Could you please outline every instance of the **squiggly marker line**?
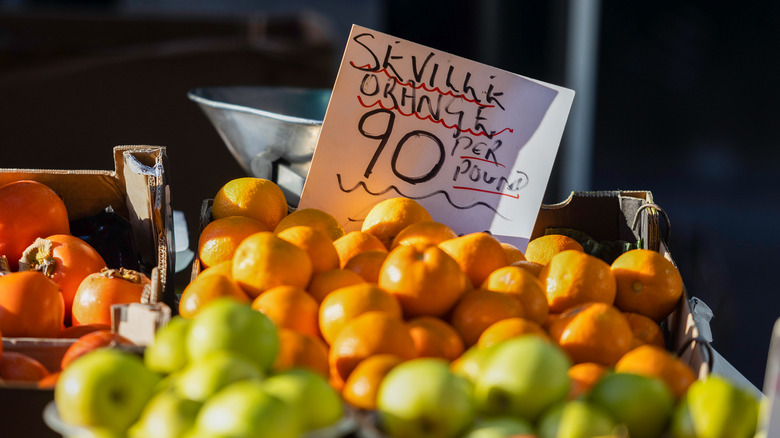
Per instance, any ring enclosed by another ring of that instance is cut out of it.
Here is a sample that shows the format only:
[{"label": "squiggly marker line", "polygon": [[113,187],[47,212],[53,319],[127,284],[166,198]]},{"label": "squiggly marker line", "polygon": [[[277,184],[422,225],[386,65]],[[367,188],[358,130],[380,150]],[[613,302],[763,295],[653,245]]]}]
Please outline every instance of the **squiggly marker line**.
[{"label": "squiggly marker line", "polygon": [[[457,209],[464,210],[470,209],[480,205],[486,207],[500,217],[506,220],[510,220],[510,219],[502,215],[492,206],[484,202],[479,201],[467,206],[460,206],[455,204],[451,199],[449,193],[443,190],[439,190],[422,196],[416,197],[410,196],[403,193],[395,186],[391,185],[385,189],[379,192],[372,192],[363,181],[357,182],[354,187],[348,189],[344,187],[342,183],[341,174],[336,174],[339,187],[342,192],[349,193],[361,187],[367,193],[374,196],[380,196],[392,190],[404,197],[417,200],[431,197],[438,194],[442,194],[451,206]],[[349,218],[350,221],[354,222],[359,221],[358,219]]]},{"label": "squiggly marker line", "polygon": [[[414,116],[423,121],[427,120],[434,123],[438,123],[449,129],[460,129],[457,124],[448,125],[442,120],[436,120],[430,115],[422,118],[418,113],[415,112],[407,113],[402,112],[397,106],[385,107],[379,99],[374,103],[369,105],[363,101],[361,96],[357,95],[360,105],[366,108],[370,108],[377,105],[382,108],[389,111],[395,110],[400,114],[407,117]],[[461,129],[462,132],[467,132],[472,135],[477,136],[485,136],[489,135],[485,131],[480,132],[476,132],[469,128],[463,130]],[[499,135],[506,131],[513,132],[513,128],[505,128],[493,134],[493,136]]]},{"label": "squiggly marker line", "polygon": [[411,80],[405,83],[401,82],[398,78],[389,73],[385,67],[379,70],[369,70],[371,64],[367,64],[361,67],[355,65],[353,61],[350,61],[350,65],[358,69],[384,73],[389,78],[394,80],[398,84],[402,86],[409,86],[415,89],[423,89],[429,92],[434,92],[446,96],[450,96],[464,100],[482,107],[491,108],[496,106],[492,104],[485,104],[480,102],[475,99],[471,99],[462,94],[455,94],[452,90],[442,91],[438,86],[433,88],[428,88],[423,82],[416,86],[415,86]]}]

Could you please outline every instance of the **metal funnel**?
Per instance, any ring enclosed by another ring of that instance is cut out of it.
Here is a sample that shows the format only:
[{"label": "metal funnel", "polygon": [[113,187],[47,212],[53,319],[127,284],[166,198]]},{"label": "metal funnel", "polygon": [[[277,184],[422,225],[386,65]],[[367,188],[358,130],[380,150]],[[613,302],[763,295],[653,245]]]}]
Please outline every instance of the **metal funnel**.
[{"label": "metal funnel", "polygon": [[214,126],[236,160],[249,175],[272,180],[283,189],[289,205],[297,207],[314,151],[331,93],[330,89],[313,89],[267,86],[228,86],[199,88],[188,91],[188,98],[197,103]]}]

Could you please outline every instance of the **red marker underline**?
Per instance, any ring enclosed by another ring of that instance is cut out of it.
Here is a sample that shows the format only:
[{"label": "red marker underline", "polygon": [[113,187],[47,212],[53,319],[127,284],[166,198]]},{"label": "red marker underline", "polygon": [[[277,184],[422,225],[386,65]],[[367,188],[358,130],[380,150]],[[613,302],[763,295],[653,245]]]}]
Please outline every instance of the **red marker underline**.
[{"label": "red marker underline", "polygon": [[468,187],[460,186],[454,186],[451,188],[455,189],[466,190],[476,191],[484,193],[493,194],[510,197],[511,198],[515,199],[519,199],[519,194],[513,195],[508,194],[499,192],[480,189]]}]

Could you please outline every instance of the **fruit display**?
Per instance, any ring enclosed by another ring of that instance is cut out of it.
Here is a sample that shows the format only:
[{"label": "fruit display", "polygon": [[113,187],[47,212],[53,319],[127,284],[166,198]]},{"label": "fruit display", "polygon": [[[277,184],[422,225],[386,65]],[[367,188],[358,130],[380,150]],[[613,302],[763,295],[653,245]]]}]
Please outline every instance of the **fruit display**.
[{"label": "fruit display", "polygon": [[0,186],[0,291],[0,332],[7,337],[59,338],[70,327],[96,324],[107,325],[111,323],[110,305],[141,301],[144,287],[150,287],[150,279],[139,271],[120,267],[109,269],[101,254],[89,243],[71,233],[67,209],[63,200],[48,185],[32,180],[19,180]]},{"label": "fruit display", "polygon": [[[182,290],[177,314],[144,350],[121,347],[120,342],[79,355],[61,373],[55,391],[57,414],[63,423],[116,437],[263,436],[466,437],[520,436],[546,438],[613,436],[647,438],[724,436],[752,437],[758,425],[758,399],[734,383],[714,375],[703,376],[677,355],[665,332],[666,321],[685,296],[679,271],[666,255],[631,244],[612,245],[607,258],[576,230],[557,229],[531,240],[525,252],[484,232],[459,235],[443,223],[435,222],[418,202],[403,198],[388,198],[369,210],[361,230],[346,231],[329,213],[315,209],[283,210],[286,200],[273,182],[256,178],[237,178],[218,190],[203,226],[190,283]],[[109,379],[112,373],[134,376],[132,388],[123,388],[123,378]],[[120,394],[114,401],[97,402],[110,391]]]},{"label": "fruit display", "polygon": [[190,319],[177,315],[156,333],[154,342],[141,352],[118,347],[94,349],[73,360],[62,372],[54,391],[57,420],[85,434],[93,433],[134,438],[195,436],[268,437],[296,437],[312,433],[346,433],[354,424],[340,395],[329,383],[325,375],[310,368],[292,366],[280,368],[274,366],[282,351],[280,330],[266,315],[252,308],[249,303],[229,297],[220,297],[203,306],[198,314]]}]

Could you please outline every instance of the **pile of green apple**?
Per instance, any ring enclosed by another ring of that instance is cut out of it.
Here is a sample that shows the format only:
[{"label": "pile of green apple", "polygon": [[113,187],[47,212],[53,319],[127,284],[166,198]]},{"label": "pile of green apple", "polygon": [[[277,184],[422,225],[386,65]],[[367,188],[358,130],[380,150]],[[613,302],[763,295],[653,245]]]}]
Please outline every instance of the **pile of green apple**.
[{"label": "pile of green apple", "polygon": [[154,342],[140,355],[116,348],[105,348],[92,351],[79,358],[63,371],[55,388],[54,397],[60,419],[67,424],[80,427],[97,436],[138,438],[209,437],[255,438],[264,437],[282,438],[303,436],[343,425],[345,410],[339,394],[317,373],[302,369],[272,373],[270,369],[280,348],[276,328],[267,316],[242,303],[228,299],[220,299],[208,304],[193,320],[176,316],[156,333]]},{"label": "pile of green apple", "polygon": [[661,380],[636,374],[610,373],[600,379],[587,395],[575,400],[567,399],[570,382],[567,372],[571,361],[559,347],[536,336],[529,335],[505,341],[487,349],[470,350],[467,356],[451,365],[440,359],[412,359],[393,368],[379,386],[376,414],[378,429],[389,436],[406,438],[425,437],[495,438],[499,437],[578,438],[604,437],[657,438],[753,438],[758,424],[758,401],[744,389],[721,377],[713,375],[695,382],[683,398],[676,400]]}]

